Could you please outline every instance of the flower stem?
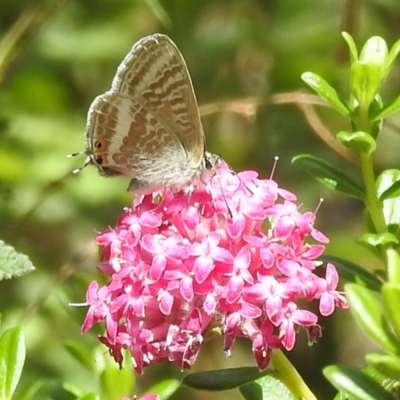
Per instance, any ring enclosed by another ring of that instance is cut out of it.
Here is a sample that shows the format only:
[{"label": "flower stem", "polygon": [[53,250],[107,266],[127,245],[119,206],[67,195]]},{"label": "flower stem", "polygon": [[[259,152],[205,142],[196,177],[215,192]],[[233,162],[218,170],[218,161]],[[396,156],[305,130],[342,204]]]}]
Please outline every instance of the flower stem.
[{"label": "flower stem", "polygon": [[382,233],[387,232],[387,229],[383,214],[382,207],[381,203],[377,197],[375,187],[375,180],[373,167],[372,162],[372,158],[370,155],[363,154],[362,153],[360,157],[361,161],[361,165],[364,182],[366,189],[366,196],[365,203],[370,215],[377,233]]},{"label": "flower stem", "polygon": [[288,388],[297,399],[306,400],[318,400],[305,383],[297,371],[284,354],[281,350],[275,350],[272,355],[271,360],[277,375],[279,378]]}]

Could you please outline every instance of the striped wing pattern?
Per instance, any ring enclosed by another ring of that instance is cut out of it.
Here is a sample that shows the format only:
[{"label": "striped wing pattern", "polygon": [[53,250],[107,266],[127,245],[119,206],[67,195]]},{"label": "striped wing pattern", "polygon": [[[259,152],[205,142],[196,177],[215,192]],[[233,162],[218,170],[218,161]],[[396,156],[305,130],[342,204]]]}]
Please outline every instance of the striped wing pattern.
[{"label": "striped wing pattern", "polygon": [[111,90],[96,98],[89,109],[85,140],[86,150],[92,162],[106,175],[124,175],[132,178],[129,189],[137,193],[147,193],[161,187],[186,184],[197,174],[204,164],[204,155],[205,141],[193,88],[183,57],[173,42],[165,35],[156,34],[145,38],[136,43],[120,65],[112,84]]}]

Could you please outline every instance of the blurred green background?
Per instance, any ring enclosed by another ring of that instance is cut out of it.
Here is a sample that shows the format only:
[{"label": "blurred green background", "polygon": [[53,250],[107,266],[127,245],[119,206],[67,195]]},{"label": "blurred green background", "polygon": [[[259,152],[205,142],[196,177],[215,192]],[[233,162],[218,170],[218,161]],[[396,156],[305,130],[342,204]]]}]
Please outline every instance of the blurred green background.
[{"label": "blurred green background", "polygon": [[[29,383],[40,377],[72,382],[89,390],[97,390],[97,380],[75,361],[63,347],[66,340],[79,340],[91,348],[96,345],[95,335],[79,336],[85,309],[68,308],[68,302],[84,302],[86,283],[96,277],[97,251],[93,243],[97,232],[113,225],[124,207],[129,206],[132,196],[126,193],[128,178],[102,178],[92,166],[75,175],[70,174],[73,169],[82,165],[84,157],[66,158],[66,154],[82,150],[87,111],[94,97],[108,89],[117,67],[134,42],[146,35],[157,32],[166,33],[176,42],[187,62],[201,109],[209,150],[222,156],[235,170],[256,169],[262,177],[269,177],[275,156],[281,157],[274,177],[282,187],[296,193],[304,211],[315,209],[321,197],[326,199],[318,213],[317,227],[332,239],[328,251],[372,268],[381,267],[373,256],[357,244],[357,236],[363,232],[362,204],[323,187],[291,163],[292,157],[300,153],[310,153],[328,160],[358,179],[356,166],[331,150],[316,134],[299,106],[299,91],[308,92],[299,75],[306,71],[312,71],[324,77],[339,90],[343,98],[348,96],[348,53],[340,32],[345,30],[352,34],[360,48],[369,36],[380,35],[391,45],[400,37],[400,4],[399,0],[371,1],[291,0],[101,0],[39,1],[1,0],[0,9],[0,238],[30,257],[37,269],[24,277],[0,282],[0,308],[3,330],[17,324],[23,324],[28,351],[22,383]],[[321,319],[324,336],[320,343],[309,349],[304,335],[300,335],[295,351],[288,355],[311,388],[322,399],[331,399],[334,391],[322,376],[321,367],[336,362],[362,366],[364,352],[372,346],[354,325],[348,312],[340,311],[333,318]],[[225,360],[221,342],[205,346],[194,371],[254,364],[248,343],[238,341],[231,359]],[[379,141],[377,170],[390,167],[399,168],[400,122],[396,116],[387,121]],[[137,394],[164,377],[181,375],[178,368],[170,364],[148,368],[138,384]],[[348,128],[348,122],[329,109],[316,106],[315,110],[331,133]],[[391,99],[399,93],[400,67],[397,63],[383,91],[383,99]],[[211,394],[183,390],[173,398],[206,399]],[[216,399],[240,398],[233,392],[214,395]],[[53,399],[68,398],[55,391]]]}]

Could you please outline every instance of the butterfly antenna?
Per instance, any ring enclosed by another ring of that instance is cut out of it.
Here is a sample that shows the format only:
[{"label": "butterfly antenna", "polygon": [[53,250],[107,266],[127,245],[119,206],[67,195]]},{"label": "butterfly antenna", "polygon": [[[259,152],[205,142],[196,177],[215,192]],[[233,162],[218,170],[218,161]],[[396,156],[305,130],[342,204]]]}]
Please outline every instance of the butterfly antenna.
[{"label": "butterfly antenna", "polygon": [[221,181],[218,175],[216,177],[218,181],[218,183],[220,187],[221,193],[227,208],[228,213],[230,218],[233,219],[233,214],[231,210],[227,201],[227,199],[222,186]]},{"label": "butterfly antenna", "polygon": [[80,151],[82,152],[78,152],[66,155],[67,158],[71,158],[77,156],[77,155],[81,155],[83,154],[87,156],[86,158],[83,166],[75,169],[73,170],[72,171],[73,174],[77,174],[87,166],[92,163],[92,161],[90,155],[88,155],[88,153],[84,151]]}]

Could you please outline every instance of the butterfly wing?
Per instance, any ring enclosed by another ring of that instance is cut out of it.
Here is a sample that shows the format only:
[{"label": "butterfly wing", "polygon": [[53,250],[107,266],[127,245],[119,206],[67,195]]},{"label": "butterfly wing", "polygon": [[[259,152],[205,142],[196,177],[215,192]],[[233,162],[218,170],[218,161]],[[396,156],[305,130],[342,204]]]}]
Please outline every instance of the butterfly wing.
[{"label": "butterfly wing", "polygon": [[111,90],[125,95],[134,99],[151,113],[172,135],[176,135],[188,157],[188,162],[195,167],[199,166],[204,156],[205,138],[202,127],[192,83],[184,59],[176,46],[168,36],[156,34],[144,38],[136,43],[120,65],[113,81]]},{"label": "butterfly wing", "polygon": [[176,135],[172,134],[148,109],[134,99],[118,92],[109,91],[95,99],[89,110],[86,137],[86,146],[93,162],[105,176],[121,175],[128,176],[134,179],[131,189],[140,189],[147,188],[146,192],[150,192],[160,187],[173,185],[190,180],[193,173],[188,166],[186,153]]}]

